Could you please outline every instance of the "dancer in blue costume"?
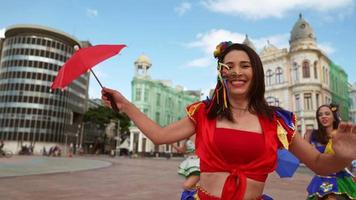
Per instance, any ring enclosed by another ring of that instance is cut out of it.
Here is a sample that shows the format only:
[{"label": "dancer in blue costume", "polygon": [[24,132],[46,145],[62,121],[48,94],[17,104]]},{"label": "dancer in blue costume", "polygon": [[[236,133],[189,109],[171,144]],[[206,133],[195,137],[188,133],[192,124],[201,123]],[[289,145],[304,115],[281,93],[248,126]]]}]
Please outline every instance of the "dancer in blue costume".
[{"label": "dancer in blue costume", "polygon": [[[308,193],[308,200],[330,199],[331,200],[341,200],[356,199],[356,184],[353,179],[348,170],[344,170],[325,176],[315,175],[309,185],[307,189]],[[311,132],[306,135],[306,138],[319,152],[333,154],[332,144],[331,139],[335,133],[338,126],[340,122],[340,118],[338,114],[338,106],[332,104],[330,105],[323,105],[318,108],[316,114],[318,125],[318,129]]]}]

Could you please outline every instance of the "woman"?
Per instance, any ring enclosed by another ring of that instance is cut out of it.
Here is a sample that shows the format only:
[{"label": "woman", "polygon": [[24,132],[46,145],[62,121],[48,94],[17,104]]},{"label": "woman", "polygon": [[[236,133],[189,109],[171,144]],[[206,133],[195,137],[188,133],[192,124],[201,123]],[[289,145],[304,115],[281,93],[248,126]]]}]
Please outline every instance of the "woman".
[{"label": "woman", "polygon": [[112,103],[128,115],[140,130],[152,141],[156,144],[164,144],[176,142],[189,137],[196,133],[196,153],[200,159],[200,180],[198,190],[198,195],[201,200],[209,199],[238,200],[262,199],[262,194],[268,173],[273,172],[276,166],[277,154],[277,148],[282,147],[287,148],[311,169],[319,174],[329,174],[343,168],[356,157],[356,128],[351,124],[341,123],[334,139],[334,155],[322,154],[316,150],[308,143],[295,133],[295,118],[292,113],[268,106],[264,98],[265,89],[263,67],[260,59],[256,52],[247,46],[242,44],[227,42],[221,42],[214,53],[218,61],[218,81],[212,99],[201,102],[197,102],[187,107],[188,116],[163,128],[151,120],[117,91],[106,88],[102,89],[102,99],[108,107]]},{"label": "woman", "polygon": [[178,174],[184,177],[185,179],[182,186],[184,191],[182,193],[181,200],[191,200],[195,198],[196,194],[196,184],[198,183],[199,179],[200,172],[199,165],[199,159],[195,154],[195,144],[194,146],[195,139],[194,135],[190,138],[186,139],[181,147],[180,147],[173,143],[172,146],[175,149],[180,153],[184,153],[186,155],[186,159],[180,164],[178,170]]},{"label": "woman", "polygon": [[[356,184],[353,180],[351,175],[344,170],[325,176],[315,175],[309,185],[307,189],[308,193],[308,200],[328,199],[333,200],[339,200],[356,199]],[[332,142],[331,138],[335,135],[336,130],[340,122],[340,119],[338,113],[338,107],[332,104],[330,105],[323,105],[318,108],[316,112],[316,117],[318,125],[318,129],[311,132],[311,134],[307,134],[306,138],[319,152],[324,153],[328,153],[333,154],[332,146]]]}]

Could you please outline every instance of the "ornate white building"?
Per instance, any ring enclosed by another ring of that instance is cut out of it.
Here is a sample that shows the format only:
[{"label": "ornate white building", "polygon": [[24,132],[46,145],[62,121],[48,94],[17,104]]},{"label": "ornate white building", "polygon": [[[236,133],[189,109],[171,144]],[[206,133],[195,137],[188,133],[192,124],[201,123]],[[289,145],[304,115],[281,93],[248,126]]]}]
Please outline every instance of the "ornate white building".
[{"label": "ornate white building", "polygon": [[305,19],[300,15],[292,30],[289,43],[290,45],[289,50],[285,48],[280,49],[269,42],[260,52],[260,56],[264,66],[266,90],[266,100],[271,105],[280,106],[295,113],[297,117],[297,129],[303,135],[307,129],[317,128],[315,112],[318,106],[324,104],[331,103],[331,93],[329,83],[329,77],[331,61],[323,51],[317,47],[317,44],[313,29]]}]

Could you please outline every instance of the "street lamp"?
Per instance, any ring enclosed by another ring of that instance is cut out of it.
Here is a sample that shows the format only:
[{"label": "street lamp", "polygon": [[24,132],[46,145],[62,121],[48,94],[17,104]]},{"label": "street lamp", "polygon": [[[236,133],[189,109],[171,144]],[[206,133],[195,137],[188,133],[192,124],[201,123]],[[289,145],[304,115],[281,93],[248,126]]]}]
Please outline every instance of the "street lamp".
[{"label": "street lamp", "polygon": [[120,120],[118,120],[117,125],[118,126],[117,131],[117,136],[115,137],[116,141],[116,155],[119,156],[120,154],[120,150],[119,145],[120,147],[120,143],[121,137],[120,139],[121,131],[120,124]]}]

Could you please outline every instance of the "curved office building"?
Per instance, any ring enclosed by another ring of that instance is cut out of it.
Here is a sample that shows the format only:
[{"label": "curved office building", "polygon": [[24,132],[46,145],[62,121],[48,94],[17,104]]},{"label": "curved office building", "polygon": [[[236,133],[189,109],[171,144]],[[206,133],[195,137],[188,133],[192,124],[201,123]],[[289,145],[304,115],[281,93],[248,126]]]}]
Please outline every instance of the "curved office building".
[{"label": "curved office building", "polygon": [[48,147],[58,144],[79,143],[81,136],[81,127],[83,115],[86,109],[86,101],[88,97],[88,90],[89,74],[82,75],[63,91],[58,90],[54,91],[50,91],[50,86],[60,68],[73,53],[75,45],[81,46],[86,45],[69,35],[60,31],[45,27],[34,25],[16,25],[7,28],[5,32],[5,38],[1,39],[0,46],[1,53],[0,64],[0,139],[4,140],[7,147],[17,151],[24,144],[34,146],[36,151],[44,147]]}]

